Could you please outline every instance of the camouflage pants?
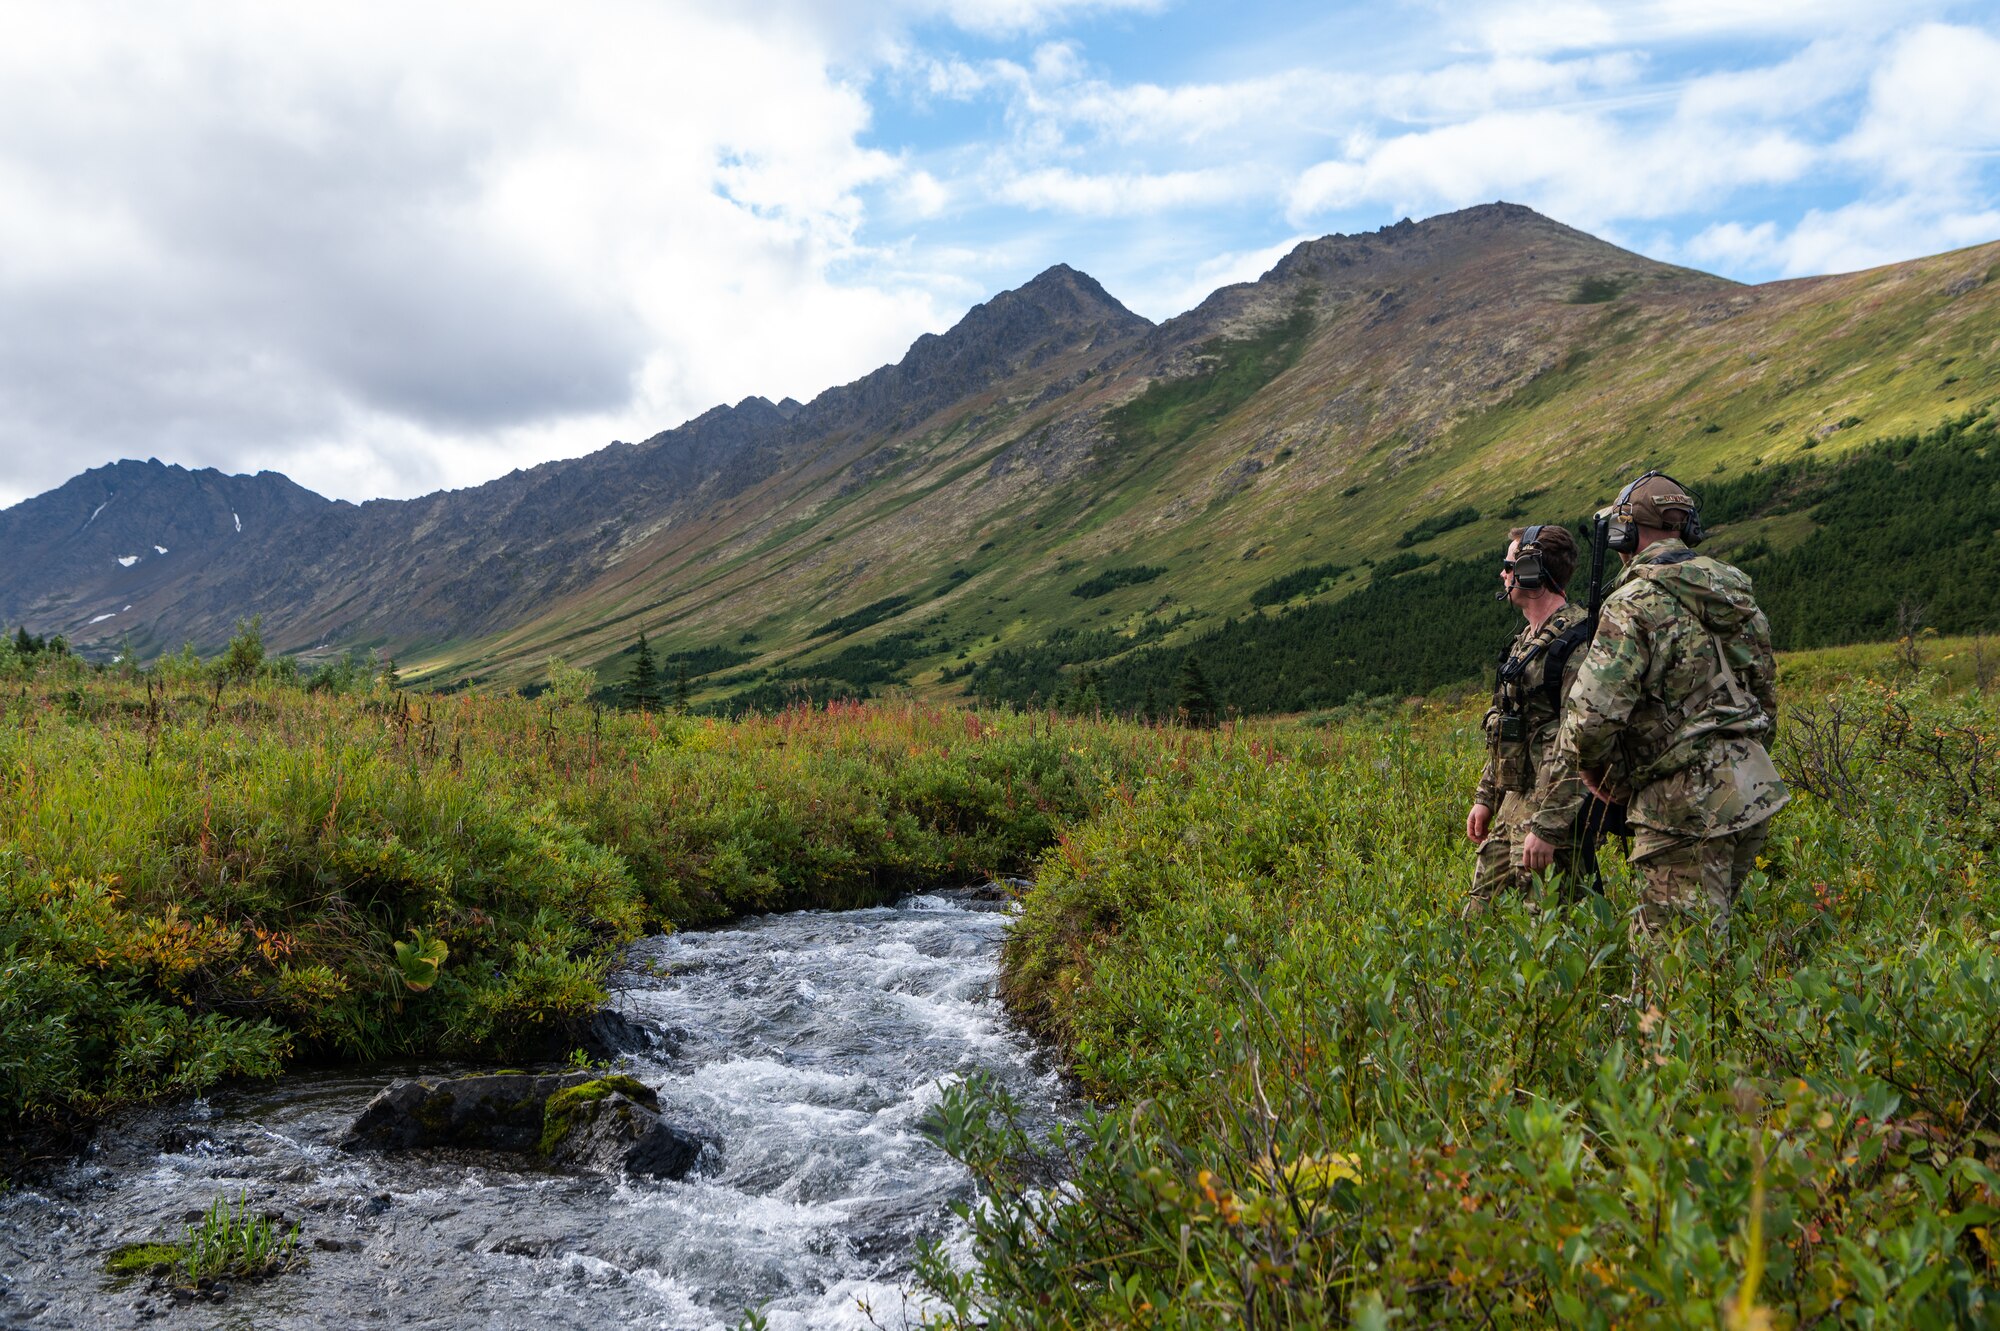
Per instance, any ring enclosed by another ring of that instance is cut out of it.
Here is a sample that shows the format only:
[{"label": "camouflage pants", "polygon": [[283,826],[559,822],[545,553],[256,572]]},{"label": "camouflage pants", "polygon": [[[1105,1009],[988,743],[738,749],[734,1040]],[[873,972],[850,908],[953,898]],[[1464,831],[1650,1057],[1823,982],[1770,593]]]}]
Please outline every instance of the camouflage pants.
[{"label": "camouflage pants", "polygon": [[1640,828],[1634,842],[1632,862],[1644,877],[1638,920],[1638,928],[1650,937],[1680,918],[1703,917],[1712,929],[1720,931],[1769,834],[1769,818],[1737,832],[1712,838],[1676,837]]},{"label": "camouflage pants", "polygon": [[[1500,892],[1529,893],[1534,875],[1521,866],[1525,840],[1535,809],[1519,792],[1507,792],[1491,819],[1487,837],[1478,847],[1473,868],[1471,891],[1463,912],[1467,918],[1482,914]],[[1569,850],[1559,850],[1548,874],[1563,874],[1562,900],[1575,900],[1580,893],[1579,872]]]}]

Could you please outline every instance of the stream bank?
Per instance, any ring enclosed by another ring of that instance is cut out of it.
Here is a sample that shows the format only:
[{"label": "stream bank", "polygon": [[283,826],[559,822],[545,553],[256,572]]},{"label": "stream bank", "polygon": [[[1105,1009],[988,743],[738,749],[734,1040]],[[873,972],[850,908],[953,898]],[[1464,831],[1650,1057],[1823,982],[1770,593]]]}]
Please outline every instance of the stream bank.
[{"label": "stream bank", "polygon": [[[887,908],[760,917],[726,929],[649,938],[629,948],[611,1000],[614,1011],[669,1037],[656,1051],[625,1056],[619,1068],[657,1090],[664,1109],[714,1128],[722,1148],[681,1182],[574,1178],[505,1154],[459,1151],[349,1155],[331,1144],[392,1076],[454,1072],[442,1067],[334,1071],[233,1088],[199,1101],[130,1114],[107,1126],[84,1156],[43,1184],[0,1196],[0,1326],[49,1331],[117,1326],[303,1328],[382,1325],[540,1331],[575,1327],[726,1328],[760,1305],[773,1328],[867,1328],[862,1300],[884,1326],[900,1324],[909,1259],[919,1240],[952,1237],[949,1203],[971,1196],[968,1174],[924,1136],[922,1123],[946,1083],[980,1071],[1047,1123],[1067,1110],[1056,1064],[1008,1021],[994,993],[1004,914],[941,896],[913,896]],[[101,1271],[104,1255],[122,1243],[177,1234],[185,1216],[206,1208],[222,1192],[301,1222],[307,1270],[230,1290],[220,1303],[186,1303],[141,1281],[112,1282]]]}]

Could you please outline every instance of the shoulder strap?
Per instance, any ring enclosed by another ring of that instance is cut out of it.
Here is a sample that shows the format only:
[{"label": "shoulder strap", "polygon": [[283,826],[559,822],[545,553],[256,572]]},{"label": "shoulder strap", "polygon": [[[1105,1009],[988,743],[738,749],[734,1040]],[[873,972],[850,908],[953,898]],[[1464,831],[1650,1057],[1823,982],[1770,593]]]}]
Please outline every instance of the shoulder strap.
[{"label": "shoulder strap", "polygon": [[1546,659],[1542,685],[1556,709],[1560,712],[1563,699],[1562,682],[1570,657],[1581,646],[1587,645],[1594,636],[1596,624],[1587,618],[1571,626],[1546,645]]}]

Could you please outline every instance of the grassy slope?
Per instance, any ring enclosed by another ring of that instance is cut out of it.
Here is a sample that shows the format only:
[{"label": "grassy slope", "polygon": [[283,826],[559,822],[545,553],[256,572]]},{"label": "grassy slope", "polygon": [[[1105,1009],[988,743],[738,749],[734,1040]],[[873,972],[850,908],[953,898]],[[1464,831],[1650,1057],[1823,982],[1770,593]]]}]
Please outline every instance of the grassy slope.
[{"label": "grassy slope", "polygon": [[[780,672],[835,646],[808,640],[813,625],[893,593],[913,598],[903,617],[870,633],[925,631],[945,649],[904,672],[921,693],[955,693],[938,672],[1061,626],[1133,628],[1147,613],[1193,612],[1188,631],[1246,608],[1253,588],[1302,564],[1336,561],[1358,568],[1324,595],[1344,595],[1410,526],[1466,504],[1492,516],[1417,547],[1447,557],[1486,549],[1516,495],[1547,488],[1519,509],[1531,519],[1586,512],[1643,465],[1668,465],[1693,484],[1799,454],[1810,438],[1823,458],[1878,436],[1919,428],[2000,395],[2000,245],[1849,275],[1744,288],[1643,261],[1546,223],[1404,263],[1348,290],[1324,272],[1299,271],[1235,290],[1161,331],[1161,343],[1045,402],[1044,389],[1088,358],[1063,360],[894,440],[857,442],[680,530],[672,530],[554,613],[492,641],[441,652],[414,666],[434,682],[481,674],[503,683],[534,678],[550,651],[608,664],[644,624],[667,650],[752,642],[759,667]],[[1164,565],[1166,577],[1085,602],[1067,589],[1105,567]],[[1623,273],[1615,300],[1572,304],[1584,274]],[[1190,408],[1173,376],[1211,365],[1209,409]],[[879,441],[899,451],[894,466],[863,476],[849,464]],[[1300,300],[1313,310],[1311,332],[1272,353]],[[945,573],[957,567],[969,576],[939,595]]]}]

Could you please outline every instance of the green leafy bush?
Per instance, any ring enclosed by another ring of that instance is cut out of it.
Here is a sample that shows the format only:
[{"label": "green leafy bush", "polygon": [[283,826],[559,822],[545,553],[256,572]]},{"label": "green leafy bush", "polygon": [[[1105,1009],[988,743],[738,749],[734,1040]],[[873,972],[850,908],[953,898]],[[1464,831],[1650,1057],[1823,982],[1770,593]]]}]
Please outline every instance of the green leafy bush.
[{"label": "green leafy bush", "polygon": [[[1162,764],[1048,851],[1006,954],[1004,989],[1018,1013],[1061,1043],[1101,1111],[1048,1142],[1023,1132],[1005,1101],[976,1084],[948,1095],[935,1128],[982,1181],[983,1203],[966,1211],[976,1262],[925,1261],[939,1325],[987,1327],[1985,1325],[2000,1315],[2000,1059],[2000,899],[1977,818],[1941,816],[1953,778],[1900,768],[1895,731],[1864,741],[1858,799],[1837,805],[1803,791],[1785,812],[1724,938],[1697,929],[1640,952],[1627,939],[1635,880],[1613,853],[1606,895],[1565,907],[1514,902],[1475,923],[1459,918],[1470,852],[1458,833],[1479,750],[1470,716],[1385,717],[1297,737],[1224,736],[1194,761]],[[1993,714],[1989,701],[1936,698],[1919,686],[1896,697],[1919,732]],[[1863,686],[1840,701],[1880,709],[1880,694]]]}]

